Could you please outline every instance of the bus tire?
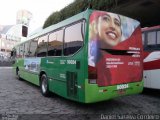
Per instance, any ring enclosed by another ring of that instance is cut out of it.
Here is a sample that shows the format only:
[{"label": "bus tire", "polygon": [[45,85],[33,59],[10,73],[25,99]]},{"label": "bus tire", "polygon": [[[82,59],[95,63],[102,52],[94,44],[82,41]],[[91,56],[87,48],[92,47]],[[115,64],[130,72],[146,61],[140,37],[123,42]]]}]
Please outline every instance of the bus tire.
[{"label": "bus tire", "polygon": [[49,90],[48,79],[46,75],[47,74],[42,74],[40,77],[40,87],[42,95],[46,97],[49,97],[50,93]]}]

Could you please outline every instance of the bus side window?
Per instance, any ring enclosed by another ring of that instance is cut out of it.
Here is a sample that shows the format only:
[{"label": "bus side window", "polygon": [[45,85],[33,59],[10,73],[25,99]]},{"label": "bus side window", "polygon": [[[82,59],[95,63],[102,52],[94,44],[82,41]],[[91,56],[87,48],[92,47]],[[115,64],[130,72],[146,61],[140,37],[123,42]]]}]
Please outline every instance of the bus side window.
[{"label": "bus side window", "polygon": [[61,56],[62,55],[63,43],[63,30],[59,30],[59,31],[54,32],[49,35],[48,48],[48,56]]},{"label": "bus side window", "polygon": [[69,56],[67,55],[71,55],[77,52],[83,45],[82,26],[81,22],[78,23],[73,25],[66,28],[65,31],[65,35],[64,39],[65,37],[64,42],[65,40],[64,45],[64,55]]},{"label": "bus side window", "polygon": [[37,57],[45,57],[47,54],[47,45],[48,39],[48,35],[47,35],[40,37],[38,40],[38,44],[36,52],[37,52]]},{"label": "bus side window", "polygon": [[17,52],[16,48],[13,48],[11,52],[11,58],[15,58],[16,56],[16,50]]},{"label": "bus side window", "polygon": [[149,51],[157,49],[156,48],[156,31],[153,31],[145,33],[147,34],[147,46],[146,50],[150,50]]},{"label": "bus side window", "polygon": [[160,31],[157,31],[157,47],[160,51]]},{"label": "bus side window", "polygon": [[31,40],[30,44],[29,51],[28,50],[29,57],[35,57],[36,56],[36,52],[38,44],[38,39],[37,38],[32,40]]},{"label": "bus side window", "polygon": [[142,43],[145,50],[147,46],[146,44],[147,40],[147,39],[145,35],[146,35],[144,31],[142,34]]},{"label": "bus side window", "polygon": [[144,46],[145,44],[145,33],[142,33],[142,42]]},{"label": "bus side window", "polygon": [[19,57],[20,53],[19,55],[20,51],[18,46],[16,49],[16,58],[20,58]]},{"label": "bus side window", "polygon": [[25,47],[24,56],[27,57],[29,56],[29,52],[27,51],[29,51],[29,47],[30,41],[28,41],[25,43]]},{"label": "bus side window", "polygon": [[19,57],[22,58],[24,57],[24,44],[21,44],[20,46]]},{"label": "bus side window", "polygon": [[148,40],[148,45],[156,45],[156,32],[154,31],[152,32],[148,32],[147,36]]}]

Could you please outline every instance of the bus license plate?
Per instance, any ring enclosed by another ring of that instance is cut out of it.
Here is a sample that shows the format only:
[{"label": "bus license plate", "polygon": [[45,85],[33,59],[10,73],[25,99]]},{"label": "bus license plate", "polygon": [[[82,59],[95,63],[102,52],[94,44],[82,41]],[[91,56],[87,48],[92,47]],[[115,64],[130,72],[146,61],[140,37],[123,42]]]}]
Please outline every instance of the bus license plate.
[{"label": "bus license plate", "polygon": [[122,95],[126,93],[126,90],[125,89],[121,89],[116,92],[121,95]]}]

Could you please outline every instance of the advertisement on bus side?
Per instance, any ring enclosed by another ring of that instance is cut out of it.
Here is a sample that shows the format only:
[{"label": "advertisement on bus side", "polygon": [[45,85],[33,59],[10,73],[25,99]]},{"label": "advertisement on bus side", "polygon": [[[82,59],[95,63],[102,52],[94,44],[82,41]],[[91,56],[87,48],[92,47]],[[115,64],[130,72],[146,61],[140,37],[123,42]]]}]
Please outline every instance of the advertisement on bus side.
[{"label": "advertisement on bus side", "polygon": [[41,60],[40,58],[25,58],[24,61],[24,66],[25,70],[32,72],[39,72]]}]

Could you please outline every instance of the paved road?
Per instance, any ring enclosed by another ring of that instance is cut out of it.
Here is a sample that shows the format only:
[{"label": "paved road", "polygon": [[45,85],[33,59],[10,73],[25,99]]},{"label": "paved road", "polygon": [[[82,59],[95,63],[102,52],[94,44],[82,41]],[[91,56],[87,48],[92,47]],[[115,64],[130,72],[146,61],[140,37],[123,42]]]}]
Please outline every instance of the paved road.
[{"label": "paved road", "polygon": [[[18,119],[22,118],[27,120],[29,116],[29,118],[37,119],[37,120],[41,118],[46,117],[45,119],[61,118],[61,119],[65,118],[72,119],[72,118],[81,119],[82,118],[90,120],[91,119],[106,119],[109,117],[113,119],[130,117],[126,115],[134,115],[142,118],[143,117],[148,114],[154,114],[155,119],[160,119],[160,91],[158,90],[153,90],[145,89],[145,90],[142,94],[123,97],[114,99],[107,101],[91,104],[82,104],[68,100],[56,95],[51,95],[51,97],[47,98],[43,97],[40,93],[39,87],[33,85],[25,81],[20,81],[16,79],[12,71],[12,67],[0,67],[0,120],[5,120],[5,118],[10,118],[8,117],[14,118],[18,117]],[[144,116],[140,116],[142,113]]]}]

